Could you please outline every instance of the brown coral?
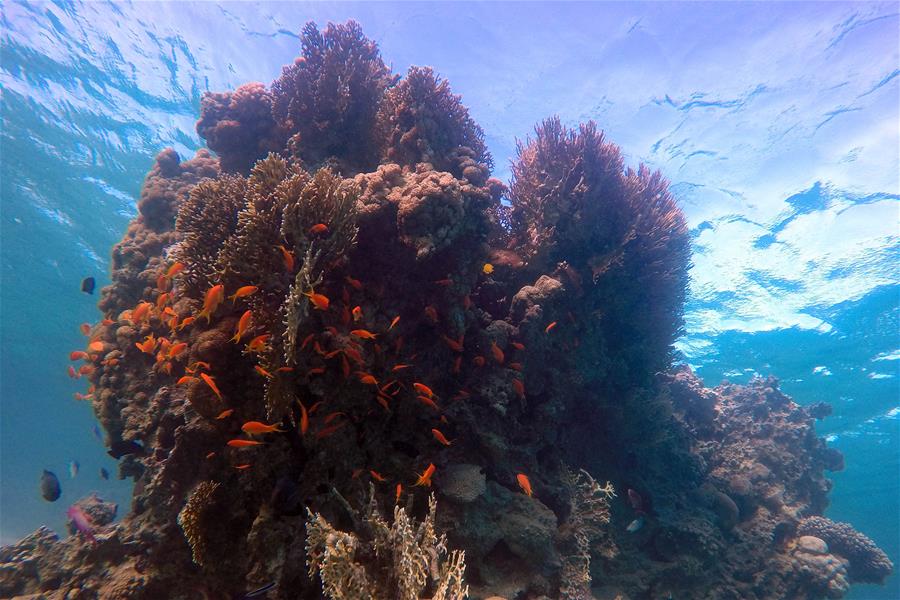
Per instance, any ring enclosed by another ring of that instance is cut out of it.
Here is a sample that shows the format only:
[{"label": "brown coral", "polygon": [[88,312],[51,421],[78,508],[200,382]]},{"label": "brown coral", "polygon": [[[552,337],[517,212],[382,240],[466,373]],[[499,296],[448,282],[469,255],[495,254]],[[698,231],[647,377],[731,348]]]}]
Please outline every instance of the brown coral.
[{"label": "brown coral", "polygon": [[263,84],[254,82],[241,85],[233,92],[206,92],[201,100],[201,114],[196,126],[198,134],[205,139],[209,148],[219,154],[223,171],[246,173],[256,161],[264,157],[271,151],[277,151],[283,148],[286,138],[283,128],[275,121],[272,112],[272,95]]},{"label": "brown coral", "polygon": [[336,157],[351,171],[369,170],[378,165],[374,125],[379,104],[385,91],[395,80],[381,58],[377,45],[364,36],[358,23],[350,21],[345,24],[329,24],[321,33],[314,22],[307,23],[301,33],[302,55],[283,69],[281,77],[272,84],[273,114],[292,134],[290,144],[292,151],[310,167],[317,167],[330,157]]},{"label": "brown coral", "polygon": [[378,131],[383,144],[382,156],[385,161],[412,167],[421,162],[430,163],[436,170],[452,172],[455,177],[468,180],[476,185],[484,185],[493,164],[484,142],[482,129],[473,121],[458,95],[452,94],[448,82],[437,77],[430,67],[411,67],[406,77],[387,92],[378,115]]}]

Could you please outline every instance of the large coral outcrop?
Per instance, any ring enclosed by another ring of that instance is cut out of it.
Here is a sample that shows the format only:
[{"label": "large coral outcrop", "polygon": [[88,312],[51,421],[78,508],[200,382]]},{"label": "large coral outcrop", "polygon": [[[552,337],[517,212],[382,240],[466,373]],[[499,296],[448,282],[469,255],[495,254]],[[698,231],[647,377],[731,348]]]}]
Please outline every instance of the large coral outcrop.
[{"label": "large coral outcrop", "polygon": [[161,152],[144,185],[139,212],[113,254],[113,282],[99,303],[104,318],[88,330],[81,374],[122,476],[135,480],[133,504],[121,522],[110,523],[93,499],[95,544],[79,535],[62,540],[43,530],[0,553],[0,589],[9,595],[42,594],[47,598],[230,599],[264,586],[270,599],[365,596],[459,598],[468,584],[469,597],[546,598],[816,598],[842,596],[851,581],[881,581],[893,567],[865,537],[821,518],[830,485],[823,472],[843,467],[842,458],[815,435],[813,421],[829,412],[822,404],[803,409],[782,393],[774,378],[708,389],[687,368],[671,369],[671,346],[680,329],[689,262],[687,226],[662,177],[644,167],[626,169],[620,152],[591,122],[572,131],[550,118],[519,149],[509,189],[489,175],[492,163],[479,128],[448,84],[427,68],[413,68],[399,83],[356,23],[303,28],[301,55],[270,88],[254,84],[204,98],[198,129],[220,159],[204,151],[182,163],[172,149]]}]

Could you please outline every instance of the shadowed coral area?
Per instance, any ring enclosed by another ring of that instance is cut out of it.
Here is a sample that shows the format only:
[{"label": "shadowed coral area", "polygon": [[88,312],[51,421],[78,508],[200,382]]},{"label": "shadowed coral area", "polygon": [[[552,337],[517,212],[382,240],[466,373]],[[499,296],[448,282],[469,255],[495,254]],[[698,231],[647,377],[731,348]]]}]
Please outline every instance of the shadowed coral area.
[{"label": "shadowed coral area", "polygon": [[113,284],[104,290],[77,375],[91,380],[89,395],[122,477],[135,479],[134,501],[122,523],[113,523],[92,499],[92,542],[83,532],[61,541],[44,529],[0,552],[0,596],[42,594],[47,598],[237,598],[264,586],[269,598],[463,598],[631,598],[838,598],[856,581],[881,581],[894,567],[862,533],[822,518],[830,485],[823,472],[843,468],[842,457],[815,435],[814,420],[828,415],[827,405],[801,408],[779,390],[775,379],[708,389],[686,368],[672,368],[671,346],[679,332],[691,253],[684,218],[659,172],[626,168],[620,152],[592,122],[570,130],[551,117],[520,145],[509,187],[490,177],[492,160],[462,100],[430,68],[413,67],[402,80],[390,73],[373,43],[354,23],[303,28],[301,55],[270,88],[256,83],[204,97],[198,129],[218,158],[205,151],[182,163],[173,150],[162,151],[144,183],[138,214],[113,252]]}]

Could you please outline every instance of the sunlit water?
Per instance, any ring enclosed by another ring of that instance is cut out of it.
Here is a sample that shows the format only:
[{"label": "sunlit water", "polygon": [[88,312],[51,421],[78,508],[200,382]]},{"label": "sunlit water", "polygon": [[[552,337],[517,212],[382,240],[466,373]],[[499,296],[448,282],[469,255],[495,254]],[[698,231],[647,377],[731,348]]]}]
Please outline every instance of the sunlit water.
[{"label": "sunlit water", "polygon": [[[666,173],[688,216],[694,239],[693,281],[680,352],[709,384],[775,373],[799,403],[830,401],[836,412],[818,427],[846,457],[847,470],[835,474],[829,518],[850,521],[900,563],[900,397],[898,185],[898,17],[896,4],[599,4],[587,5],[439,4],[90,4],[5,2],[3,7],[2,104],[2,330],[0,454],[0,536],[5,544],[45,523],[62,532],[65,506],[94,489],[127,511],[131,489],[120,481],[100,479],[101,466],[115,474],[115,463],[95,436],[90,406],[71,399],[78,387],[66,376],[67,352],[84,345],[77,324],[98,319],[94,298],[79,292],[79,281],[89,274],[106,284],[109,250],[136,211],[134,202],[153,155],[168,145],[189,156],[201,143],[193,128],[203,91],[232,89],[247,80],[271,81],[298,52],[297,32],[304,21],[359,20],[397,73],[414,64],[429,64],[450,81],[483,129],[503,180],[516,143],[539,120],[555,112],[569,125],[593,118],[624,151],[630,164],[643,161]],[[64,494],[54,505],[39,499],[38,482],[42,468],[57,472]],[[894,575],[886,587],[856,586],[852,598],[899,598],[900,584]],[[78,459],[81,471],[70,479],[67,464]]]}]

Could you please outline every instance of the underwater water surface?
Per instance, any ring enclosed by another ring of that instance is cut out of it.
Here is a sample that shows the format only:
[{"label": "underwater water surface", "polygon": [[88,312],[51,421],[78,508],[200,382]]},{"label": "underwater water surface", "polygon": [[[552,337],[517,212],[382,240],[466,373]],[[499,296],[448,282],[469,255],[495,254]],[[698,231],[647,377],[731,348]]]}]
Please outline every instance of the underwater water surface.
[{"label": "underwater water surface", "polygon": [[[630,165],[641,161],[664,172],[688,219],[694,249],[685,333],[676,345],[681,357],[711,386],[724,379],[743,383],[755,375],[775,375],[797,403],[831,402],[835,412],[816,427],[845,456],[846,470],[829,475],[835,484],[827,517],[852,523],[900,563],[900,198],[898,9],[896,3],[602,3],[588,4],[442,3],[93,3],[9,1],[2,13],[2,114],[0,350],[0,542],[8,544],[44,524],[63,532],[66,506],[93,490],[118,503],[120,515],[130,506],[130,486],[116,479],[116,461],[107,455],[89,404],[72,398],[84,389],[66,375],[69,351],[84,346],[79,323],[96,321],[99,288],[109,282],[109,253],[135,213],[141,182],[157,152],[171,145],[185,158],[204,145],[194,129],[203,92],[233,89],[246,81],[272,81],[297,53],[299,28],[306,22],[358,20],[398,73],[414,64],[429,65],[450,82],[484,130],[498,179],[508,180],[517,139],[551,113],[570,126],[592,118],[621,147]],[[854,586],[849,598],[900,598],[900,579],[895,575],[883,586]],[[57,473],[63,487],[60,502],[44,502],[38,488],[43,468]],[[94,296],[80,292],[81,279],[92,275],[98,282]]]}]

